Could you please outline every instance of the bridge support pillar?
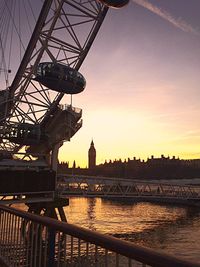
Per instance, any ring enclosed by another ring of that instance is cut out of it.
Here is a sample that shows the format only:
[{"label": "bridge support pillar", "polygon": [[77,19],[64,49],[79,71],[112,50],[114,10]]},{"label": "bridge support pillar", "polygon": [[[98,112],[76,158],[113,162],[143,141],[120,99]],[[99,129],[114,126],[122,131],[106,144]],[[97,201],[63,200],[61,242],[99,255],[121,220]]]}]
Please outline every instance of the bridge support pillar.
[{"label": "bridge support pillar", "polygon": [[59,149],[62,145],[64,143],[60,142],[56,144],[52,150],[51,161],[51,165],[52,171],[53,169],[56,173],[57,171],[58,159],[58,155]]}]

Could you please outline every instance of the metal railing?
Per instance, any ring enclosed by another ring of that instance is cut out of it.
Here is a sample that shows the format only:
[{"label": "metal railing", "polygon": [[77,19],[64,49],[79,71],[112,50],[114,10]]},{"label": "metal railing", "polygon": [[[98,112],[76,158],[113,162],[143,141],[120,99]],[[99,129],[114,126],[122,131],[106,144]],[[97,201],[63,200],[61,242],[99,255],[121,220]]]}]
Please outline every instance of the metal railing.
[{"label": "metal railing", "polygon": [[62,267],[71,266],[88,267],[92,266],[101,267],[134,267],[145,267],[149,266],[160,267],[200,267],[200,264],[186,261],[161,253],[156,252],[152,250],[135,245],[129,242],[123,241],[113,237],[104,235],[69,224],[46,217],[37,215],[12,208],[4,206],[0,206],[0,259],[6,266],[37,267]]},{"label": "metal railing", "polygon": [[48,202],[53,201],[53,200],[55,197],[55,191],[39,191],[35,192],[22,192],[12,193],[8,193],[2,194],[0,191],[0,205],[7,205],[23,203],[33,203],[44,202]]},{"label": "metal railing", "polygon": [[187,204],[195,204],[200,205],[200,185],[189,185],[169,183],[165,183],[141,181],[129,179],[125,179],[102,177],[95,177],[76,175],[64,175],[60,174],[58,177],[58,182],[57,189],[60,196],[71,196],[100,197],[117,197],[128,198],[156,200],[165,200],[172,201],[179,200],[183,202],[191,201]]}]

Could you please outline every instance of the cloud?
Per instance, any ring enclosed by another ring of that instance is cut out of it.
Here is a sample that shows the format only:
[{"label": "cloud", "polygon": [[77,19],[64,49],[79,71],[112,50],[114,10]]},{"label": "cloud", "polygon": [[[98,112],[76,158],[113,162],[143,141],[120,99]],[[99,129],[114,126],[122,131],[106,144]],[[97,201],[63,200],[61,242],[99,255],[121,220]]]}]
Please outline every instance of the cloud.
[{"label": "cloud", "polygon": [[131,0],[135,3],[147,9],[157,15],[161,17],[166,20],[172,24],[176,27],[182,30],[182,31],[192,33],[199,36],[200,34],[200,32],[194,28],[189,24],[186,22],[181,18],[175,18],[170,14],[166,11],[154,5],[148,1],[146,0]]}]

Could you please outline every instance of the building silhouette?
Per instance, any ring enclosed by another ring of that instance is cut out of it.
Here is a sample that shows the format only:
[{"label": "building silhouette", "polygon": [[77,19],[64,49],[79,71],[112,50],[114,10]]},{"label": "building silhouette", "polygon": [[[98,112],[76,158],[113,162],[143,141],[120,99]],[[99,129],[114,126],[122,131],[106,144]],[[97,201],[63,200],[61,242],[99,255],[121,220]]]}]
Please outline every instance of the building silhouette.
[{"label": "building silhouette", "polygon": [[137,159],[136,157],[124,159],[107,160],[106,159],[104,163],[96,164],[96,150],[92,139],[88,152],[88,168],[83,168],[77,167],[74,160],[73,166],[69,168],[69,162],[61,162],[58,167],[58,172],[61,173],[78,174],[83,175],[100,176],[120,178],[137,179],[147,179],[151,180],[158,179],[174,179],[191,178],[195,178],[200,177],[200,159],[180,159],[179,157],[171,156],[173,157],[161,155],[161,157],[154,157],[153,155],[145,160],[141,159]]},{"label": "building silhouette", "polygon": [[96,148],[95,150],[93,139],[90,145],[90,147],[88,153],[88,168],[90,169],[94,169],[96,166]]}]

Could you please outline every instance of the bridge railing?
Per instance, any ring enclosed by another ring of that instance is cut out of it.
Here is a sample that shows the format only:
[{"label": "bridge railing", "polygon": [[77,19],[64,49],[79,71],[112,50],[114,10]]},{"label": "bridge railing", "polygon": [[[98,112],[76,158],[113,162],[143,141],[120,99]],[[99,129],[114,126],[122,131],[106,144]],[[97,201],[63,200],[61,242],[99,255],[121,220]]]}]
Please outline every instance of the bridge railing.
[{"label": "bridge railing", "polygon": [[126,179],[99,177],[76,176],[71,176],[59,175],[58,180],[57,189],[60,195],[67,196],[75,195],[84,196],[91,196],[122,197],[126,198],[139,197],[147,197],[166,198],[186,200],[191,200],[200,201],[200,185],[192,185],[168,183],[159,183]]},{"label": "bridge railing", "polygon": [[50,218],[29,213],[5,206],[0,206],[0,259],[6,266],[35,267],[58,267],[71,266],[88,267],[92,266],[101,267],[134,267],[145,267],[149,266],[160,267],[200,267],[200,264],[186,261],[161,253],[156,252],[150,249],[137,246],[132,243],[120,240],[113,237],[104,235],[69,224],[55,220]]}]

